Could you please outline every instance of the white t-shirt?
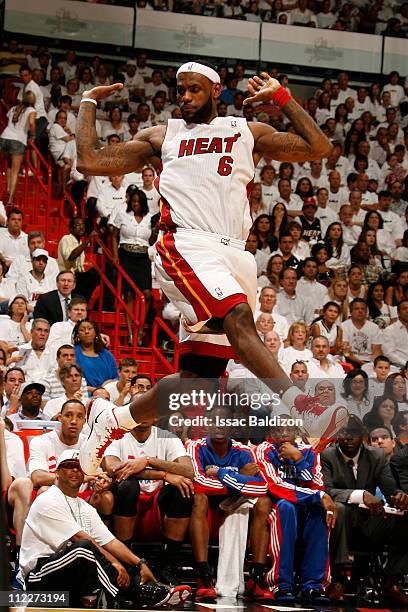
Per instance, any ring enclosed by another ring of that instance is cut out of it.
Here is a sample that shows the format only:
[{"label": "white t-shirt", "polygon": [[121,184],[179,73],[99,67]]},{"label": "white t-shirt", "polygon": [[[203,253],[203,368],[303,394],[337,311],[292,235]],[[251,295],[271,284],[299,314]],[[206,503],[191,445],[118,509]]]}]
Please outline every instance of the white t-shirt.
[{"label": "white t-shirt", "polygon": [[[21,332],[20,323],[12,320],[7,316],[0,316],[0,339],[6,342],[11,345],[15,345],[18,346],[26,343],[26,340]],[[26,324],[26,329],[30,331],[32,322],[31,321]]]},{"label": "white t-shirt", "polygon": [[351,344],[353,354],[359,359],[363,361],[369,361],[372,350],[372,344],[381,344],[382,340],[381,331],[377,325],[370,321],[366,321],[363,327],[360,329],[356,328],[350,318],[341,324],[343,332],[343,341]]},{"label": "white t-shirt", "polygon": [[19,477],[26,477],[27,470],[26,469],[24,454],[24,446],[22,440],[15,434],[10,432],[6,429],[4,432],[4,436],[6,448],[6,458],[7,466],[11,476],[15,479]]},{"label": "white t-shirt", "polygon": [[20,142],[25,145],[27,144],[27,137],[29,126],[29,118],[32,113],[35,113],[35,109],[31,107],[26,108],[21,114],[17,122],[13,123],[12,119],[16,107],[13,107],[8,111],[7,116],[9,121],[7,126],[3,132],[1,133],[0,138],[11,140],[15,140]]},{"label": "white t-shirt", "polygon": [[160,195],[155,188],[154,186],[151,190],[146,190],[142,188],[141,190],[145,193],[147,200],[147,201],[149,212],[152,216],[153,215],[159,212],[159,207]]},{"label": "white t-shirt", "polygon": [[[47,418],[51,419],[60,413],[63,405],[68,399],[67,394],[61,395],[48,400],[45,405],[43,409],[44,414]],[[80,401],[86,406],[88,402],[88,398],[87,394],[82,393],[82,398],[81,396]]]},{"label": "white t-shirt", "polygon": [[17,97],[18,100],[22,100],[24,92],[30,92],[34,93],[36,101],[35,102],[36,119],[43,117],[48,118],[45,111],[43,94],[41,89],[35,81],[32,80],[22,88],[20,90]]},{"label": "white t-shirt", "polygon": [[69,135],[62,126],[57,123],[53,123],[49,131],[49,148],[55,159],[58,160],[63,153],[66,146],[67,142],[62,139],[66,138]]},{"label": "white t-shirt", "polygon": [[87,437],[81,433],[78,440],[77,444],[71,445],[66,445],[61,441],[57,432],[54,430],[50,432],[33,438],[29,445],[28,473],[31,476],[34,471],[39,470],[50,472],[55,472],[56,468],[57,460],[64,450],[72,450],[79,449],[81,445]]},{"label": "white t-shirt", "polygon": [[16,284],[16,293],[25,296],[31,306],[35,306],[36,303],[40,295],[54,290],[57,288],[55,279],[52,279],[44,274],[44,278],[41,280],[36,280],[30,271],[29,273],[19,278]]},{"label": "white t-shirt", "polygon": [[305,348],[304,350],[298,350],[291,346],[288,346],[282,350],[281,358],[282,362],[282,366],[287,373],[290,374],[291,368],[293,363],[297,361],[302,361],[306,362],[306,367],[308,362],[312,359],[312,353],[309,349]]},{"label": "white t-shirt", "polygon": [[[109,392],[110,396],[110,400],[112,403],[116,402],[119,397],[119,391],[117,387],[117,385],[118,381],[112,381],[102,386]],[[125,396],[123,404],[128,404],[131,400],[131,394],[129,393]]]},{"label": "white t-shirt", "polygon": [[[174,461],[177,459],[188,455],[180,439],[166,431],[153,426],[149,438],[144,442],[138,442],[131,433],[125,434],[122,439],[112,442],[103,456],[114,456],[120,459],[122,462],[137,458],[146,456],[153,457],[166,461]],[[139,480],[141,491],[150,493],[162,486],[162,481],[154,480]]]},{"label": "white t-shirt", "polygon": [[48,557],[57,551],[59,547],[80,531],[84,531],[94,539],[100,547],[112,541],[114,537],[104,524],[93,507],[79,497],[75,498],[65,496],[57,486],[53,485],[33,502],[25,522],[20,552],[20,566],[24,576],[36,567],[37,560],[41,557]]}]

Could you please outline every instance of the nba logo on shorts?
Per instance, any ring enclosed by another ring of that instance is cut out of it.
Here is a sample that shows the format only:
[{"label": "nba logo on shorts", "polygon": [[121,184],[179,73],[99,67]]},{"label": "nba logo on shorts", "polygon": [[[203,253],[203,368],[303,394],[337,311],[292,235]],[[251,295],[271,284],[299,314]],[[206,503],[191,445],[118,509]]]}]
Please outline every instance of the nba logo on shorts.
[{"label": "nba logo on shorts", "polygon": [[218,297],[222,297],[223,295],[223,294],[222,290],[218,287],[215,288],[215,293],[216,293]]},{"label": "nba logo on shorts", "polygon": [[230,240],[229,238],[224,238],[224,237],[220,239],[221,244],[222,244],[226,246],[229,246]]}]

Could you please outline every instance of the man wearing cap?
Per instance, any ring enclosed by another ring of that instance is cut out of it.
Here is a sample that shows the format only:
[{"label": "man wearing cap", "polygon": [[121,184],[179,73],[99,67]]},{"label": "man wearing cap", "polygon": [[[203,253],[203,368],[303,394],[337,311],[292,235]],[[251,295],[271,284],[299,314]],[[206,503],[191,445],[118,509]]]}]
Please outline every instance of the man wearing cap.
[{"label": "man wearing cap", "polygon": [[16,287],[17,294],[24,295],[27,299],[29,304],[33,309],[40,295],[56,289],[56,280],[46,276],[45,271],[47,266],[49,255],[47,251],[38,247],[31,253],[32,267],[29,273],[21,277],[17,280]]},{"label": "man wearing cap", "polygon": [[316,199],[313,197],[305,198],[302,208],[303,214],[296,219],[302,225],[302,239],[308,242],[318,242],[322,237],[320,219],[316,217],[317,207]]},{"label": "man wearing cap", "polygon": [[[112,535],[97,514],[96,510],[77,495],[85,477],[79,463],[79,453],[75,450],[65,450],[57,461],[57,482],[36,499],[32,505],[25,522],[20,553],[20,566],[28,591],[69,591],[69,606],[82,607],[86,596],[92,595],[97,589],[103,590],[108,599],[108,606],[113,607],[114,599],[121,599],[122,592],[136,606],[145,594],[151,596],[141,604],[156,607],[165,603],[174,604],[183,602],[191,593],[191,588],[186,586],[171,587],[157,584],[145,560],[138,557]],[[133,575],[139,573],[142,586],[132,579],[124,565],[130,568]]]},{"label": "man wearing cap", "polygon": [[[43,232],[39,231],[33,231],[28,233],[27,240],[29,253],[26,255],[18,255],[13,261],[7,273],[7,277],[17,282],[22,277],[27,275],[32,269],[32,253],[38,249],[45,249],[45,238]],[[55,258],[48,256],[47,265],[44,271],[46,277],[47,277],[54,281],[59,270],[57,262]]]},{"label": "man wearing cap", "polygon": [[41,421],[48,420],[41,409],[42,395],[44,394],[45,388],[43,384],[35,382],[26,382],[21,385],[20,390],[20,395],[21,407],[17,412],[7,416],[13,424],[15,430],[19,430],[18,421],[28,420],[33,421]]},{"label": "man wearing cap", "polygon": [[[78,171],[93,175],[119,175],[135,171],[155,158],[162,157],[163,169],[160,175],[159,191],[164,203],[161,213],[164,236],[156,245],[156,274],[167,297],[181,309],[184,322],[183,329],[187,332],[180,364],[185,373],[220,377],[233,353],[258,377],[269,380],[272,391],[282,393],[284,403],[291,405],[298,392],[257,334],[253,318],[256,296],[256,264],[252,255],[244,251],[244,242],[252,225],[246,188],[254,176],[255,168],[262,157],[272,158],[280,162],[300,162],[328,157],[333,147],[309,114],[293,100],[289,92],[267,73],[248,79],[249,94],[244,103],[274,102],[292,124],[294,132],[282,133],[261,122],[249,122],[239,117],[217,117],[217,102],[222,90],[219,74],[210,66],[193,61],[182,64],[177,73],[177,99],[183,119],[169,119],[167,126],[156,126],[137,133],[132,141],[118,144],[113,153],[107,148],[99,148],[95,124],[97,103],[121,88],[120,84],[95,88],[83,93],[77,124]],[[95,400],[88,419],[91,424],[99,416],[81,456],[84,468],[92,473],[101,460],[100,451],[121,428],[133,429],[143,413],[153,419],[157,416],[156,388],[134,399],[130,407],[105,408],[99,413],[100,399]],[[163,405],[163,413],[169,408]]]},{"label": "man wearing cap", "polygon": [[[333,498],[337,507],[337,521],[331,535],[331,566],[333,577],[332,591],[336,598],[341,598],[344,565],[349,563],[349,551],[352,544],[352,536],[357,534],[369,542],[381,547],[388,543],[388,560],[384,569],[386,578],[384,590],[392,602],[408,607],[408,596],[398,587],[398,582],[408,571],[408,531],[405,517],[385,515],[383,503],[375,494],[378,486],[389,505],[401,510],[408,510],[408,495],[399,490],[393,476],[386,456],[383,450],[363,445],[364,427],[360,419],[351,415],[337,434],[337,444],[323,451],[321,457],[326,492]],[[366,508],[360,508],[361,503]]]},{"label": "man wearing cap", "polygon": [[145,87],[144,80],[142,76],[136,72],[137,65],[135,60],[129,59],[126,64],[126,68],[124,74],[125,82],[124,80],[124,85],[129,91],[131,101],[140,101],[140,99],[144,97],[145,91]]}]

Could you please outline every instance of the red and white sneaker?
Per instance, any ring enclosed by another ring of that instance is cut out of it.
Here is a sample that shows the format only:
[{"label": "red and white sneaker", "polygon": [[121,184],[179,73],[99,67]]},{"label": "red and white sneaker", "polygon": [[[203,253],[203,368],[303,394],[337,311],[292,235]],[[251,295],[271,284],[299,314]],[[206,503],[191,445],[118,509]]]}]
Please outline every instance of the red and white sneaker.
[{"label": "red and white sneaker", "polygon": [[274,598],[274,593],[265,585],[261,585],[252,578],[249,579],[246,585],[246,589],[244,595],[244,599],[250,600],[253,599],[261,601],[272,601]]},{"label": "red and white sneaker", "polygon": [[196,601],[205,601],[207,602],[212,601],[216,601],[217,595],[213,581],[212,580],[210,586],[205,586],[201,580],[197,578],[197,590],[195,596]]},{"label": "red and white sneaker", "polygon": [[166,605],[178,605],[184,603],[187,599],[191,597],[192,593],[191,587],[187,585],[179,585],[175,586],[170,586],[170,598],[166,601]]},{"label": "red and white sneaker", "polygon": [[90,428],[90,432],[88,438],[82,445],[79,452],[79,456],[81,467],[85,474],[90,475],[94,475],[97,471],[102,461],[105,450],[111,443],[114,439],[121,439],[128,430],[121,428],[116,420],[114,412],[115,405],[108,401],[102,398],[97,398],[90,402],[87,412],[87,421]]}]

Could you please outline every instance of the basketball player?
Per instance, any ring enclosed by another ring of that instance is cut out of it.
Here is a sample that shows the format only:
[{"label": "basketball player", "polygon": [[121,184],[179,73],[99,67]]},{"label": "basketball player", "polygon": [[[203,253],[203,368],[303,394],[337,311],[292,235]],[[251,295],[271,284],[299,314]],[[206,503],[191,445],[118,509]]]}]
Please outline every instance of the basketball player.
[{"label": "basketball player", "polygon": [[[89,175],[119,175],[141,170],[144,165],[162,159],[163,169],[156,186],[161,196],[161,223],[165,233],[156,246],[156,273],[163,291],[181,312],[188,336],[182,344],[181,373],[160,381],[166,388],[180,388],[180,377],[199,377],[218,378],[224,371],[228,358],[234,356],[259,378],[267,379],[272,390],[280,394],[284,404],[290,408],[299,394],[257,334],[253,317],[256,295],[256,264],[252,255],[244,250],[246,239],[252,224],[247,196],[256,165],[263,156],[280,161],[303,161],[320,159],[330,154],[331,144],[313,120],[292,98],[277,80],[264,73],[249,80],[247,103],[272,101],[285,113],[297,134],[281,133],[263,123],[247,123],[245,119],[234,117],[217,117],[216,104],[221,91],[220,78],[213,68],[198,62],[188,62],[177,71],[177,97],[183,119],[170,119],[167,126],[156,126],[137,133],[132,141],[100,148],[95,127],[96,105],[123,86],[118,84],[93,88],[83,94],[78,117],[77,132],[78,170]],[[95,473],[104,451],[112,439],[135,427],[137,422],[162,416],[158,407],[156,387],[136,397],[129,406],[116,407],[98,397],[87,412],[91,433],[81,453],[81,462],[85,473]]]}]

